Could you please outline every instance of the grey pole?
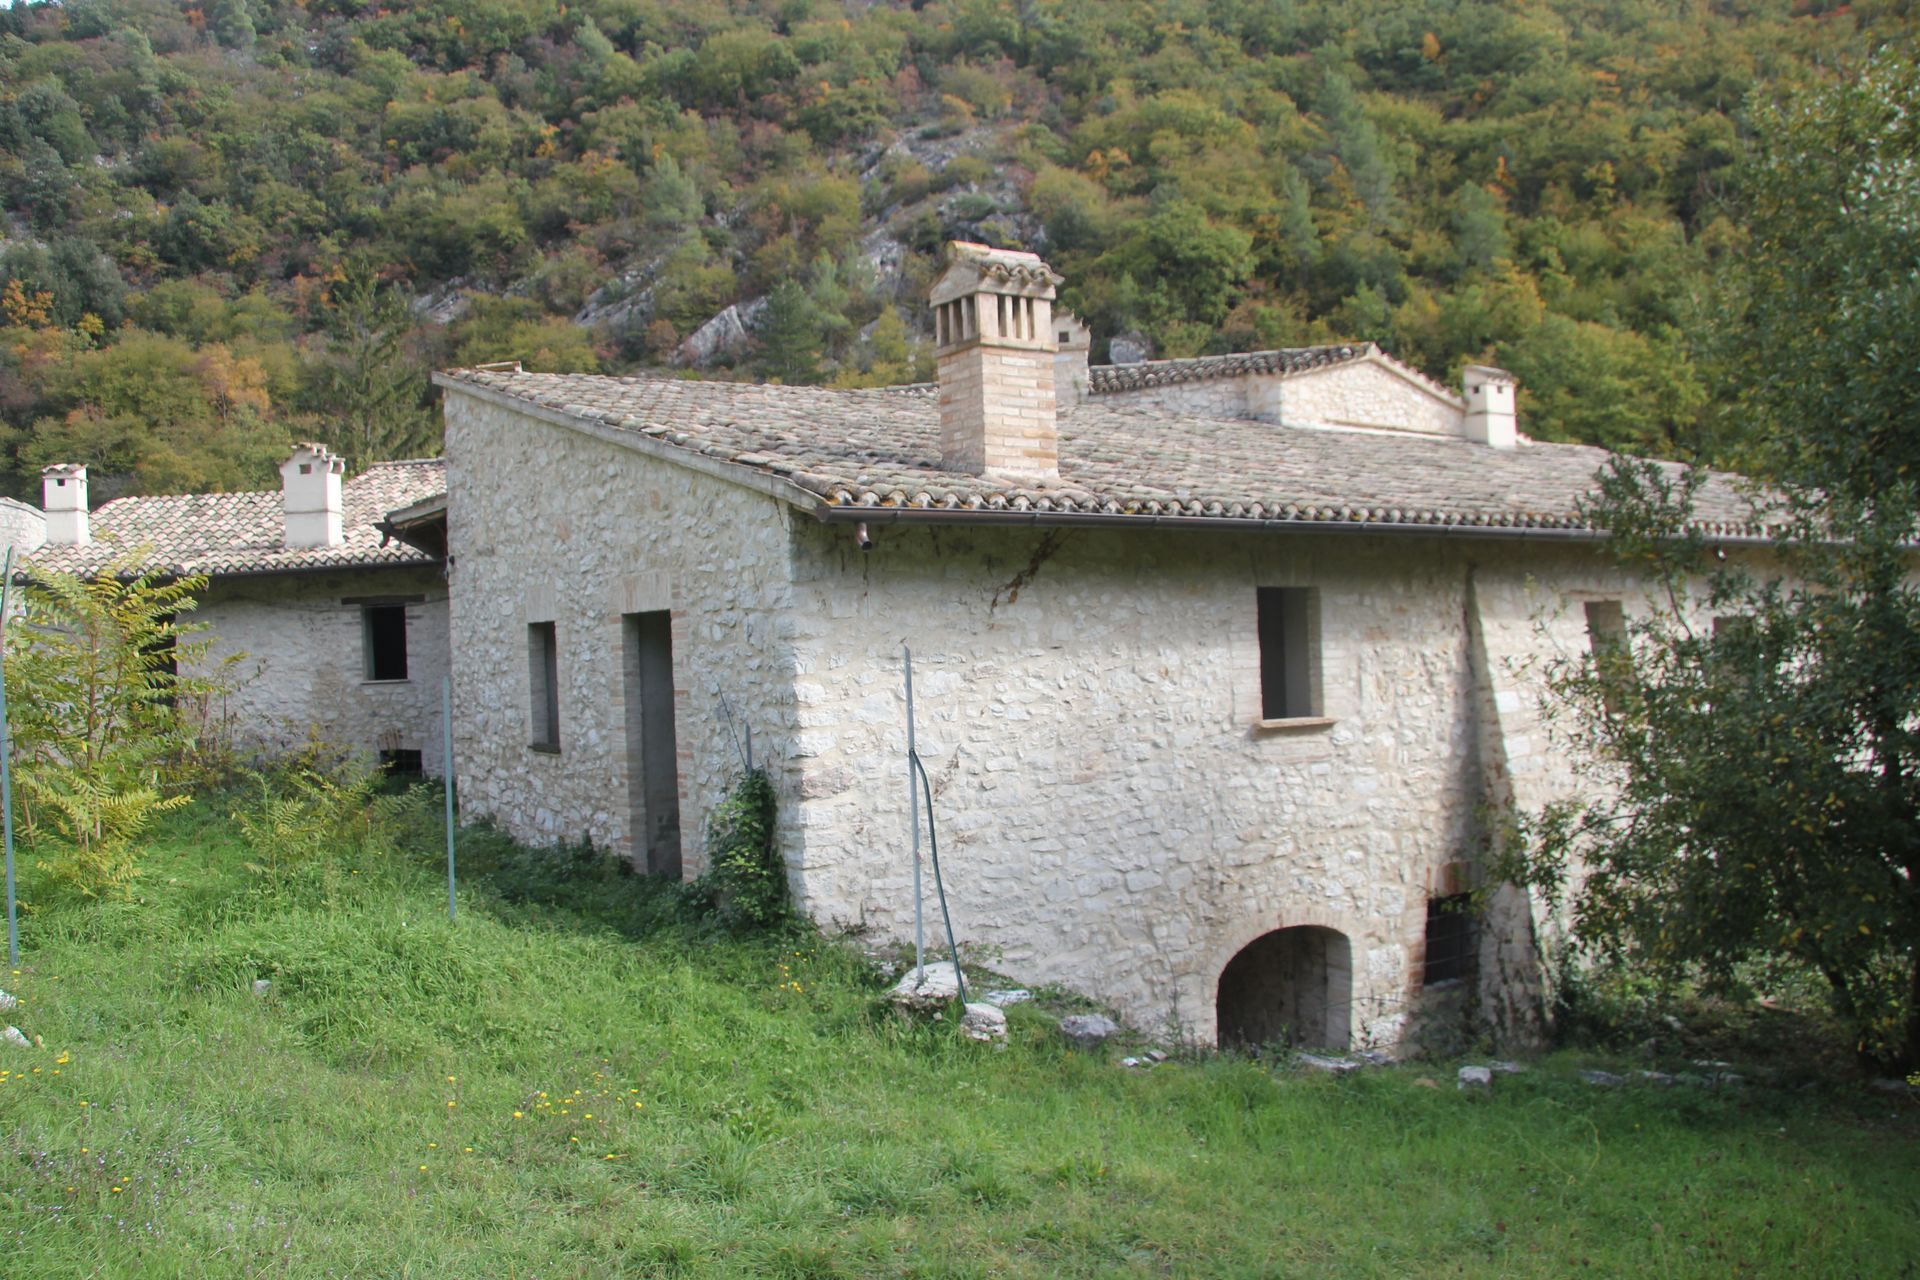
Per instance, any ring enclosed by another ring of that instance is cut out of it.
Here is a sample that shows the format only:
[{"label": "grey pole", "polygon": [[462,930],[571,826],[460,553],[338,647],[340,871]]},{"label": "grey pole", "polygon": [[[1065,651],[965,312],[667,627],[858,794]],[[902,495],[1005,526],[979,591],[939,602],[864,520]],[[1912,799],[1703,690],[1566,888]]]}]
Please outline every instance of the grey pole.
[{"label": "grey pole", "polygon": [[15,549],[9,545],[0,575],[0,825],[4,831],[5,885],[8,934],[9,967],[17,969],[19,964],[15,877],[15,859],[10,770],[11,744],[4,675],[5,633],[10,603],[10,591]]},{"label": "grey pole", "polygon": [[903,644],[903,660],[907,721],[908,766],[914,906],[915,984],[924,981],[924,959],[922,877],[920,854],[919,797],[919,781],[916,774],[914,713],[910,649]]},{"label": "grey pole", "polygon": [[445,819],[449,921],[456,919],[455,878],[455,812],[454,789],[451,679],[449,674],[443,678],[443,788],[445,796]]}]

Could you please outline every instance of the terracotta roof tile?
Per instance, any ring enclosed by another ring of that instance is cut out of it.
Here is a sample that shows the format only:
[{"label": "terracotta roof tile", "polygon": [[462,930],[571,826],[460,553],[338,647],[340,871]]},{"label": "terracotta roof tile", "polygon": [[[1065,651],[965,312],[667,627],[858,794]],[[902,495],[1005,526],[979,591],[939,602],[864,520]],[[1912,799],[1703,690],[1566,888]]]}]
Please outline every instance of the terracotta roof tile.
[{"label": "terracotta roof tile", "polygon": [[340,546],[294,549],[285,548],[282,491],[119,498],[102,505],[91,513],[92,542],[82,546],[44,546],[28,560],[33,567],[49,571],[93,575],[131,547],[149,547],[141,567],[166,573],[230,576],[322,569],[435,563],[427,554],[397,541],[385,544],[376,524],[390,511],[445,489],[445,463],[439,459],[377,463],[343,485],[343,540]]},{"label": "terracotta roof tile", "polygon": [[[1093,398],[1059,419],[1059,481],[1019,482],[941,470],[937,401],[922,388],[855,391],[715,382],[525,373],[493,369],[437,374],[442,384],[485,389],[603,429],[625,432],[780,478],[795,488],[790,500],[810,506],[873,510],[986,511],[1500,529],[1583,529],[1575,504],[1591,491],[1607,452],[1586,446],[1529,442],[1509,452],[1451,437],[1286,426],[1249,420],[1200,418]],[[1697,499],[1701,528],[1711,534],[1749,536],[1762,533],[1736,477],[1716,473]],[[1357,346],[1346,359],[1371,354]]]}]

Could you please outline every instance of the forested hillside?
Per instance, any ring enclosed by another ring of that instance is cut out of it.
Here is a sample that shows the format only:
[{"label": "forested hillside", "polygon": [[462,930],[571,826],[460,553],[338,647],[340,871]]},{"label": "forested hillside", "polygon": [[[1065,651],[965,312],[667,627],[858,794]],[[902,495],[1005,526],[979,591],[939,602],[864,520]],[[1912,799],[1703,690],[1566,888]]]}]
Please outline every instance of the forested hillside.
[{"label": "forested hillside", "polygon": [[1113,339],[1166,356],[1367,338],[1448,381],[1468,361],[1500,363],[1522,379],[1524,426],[1536,435],[1678,454],[1696,448],[1713,381],[1691,348],[1719,266],[1743,241],[1726,185],[1749,95],[1810,78],[1843,76],[1874,46],[1913,38],[1912,17],[1898,0],[1844,6],[1764,0],[1423,0],[937,0],[912,6],[835,0],[76,0],[0,10],[0,434],[6,490],[35,498],[40,464],[75,459],[96,468],[96,493],[265,486],[291,438],[332,441],[355,463],[437,450],[428,369],[513,356],[544,370],[698,367],[704,375],[870,384],[928,376],[922,299],[944,241],[959,237],[1038,250],[1067,278],[1064,300],[1093,326],[1097,359]]}]

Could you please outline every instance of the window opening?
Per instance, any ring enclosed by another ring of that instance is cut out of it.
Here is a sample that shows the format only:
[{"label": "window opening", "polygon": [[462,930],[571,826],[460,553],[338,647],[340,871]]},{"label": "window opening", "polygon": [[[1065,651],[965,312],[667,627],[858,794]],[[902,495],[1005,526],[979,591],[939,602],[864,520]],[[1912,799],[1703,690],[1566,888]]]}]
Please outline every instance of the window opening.
[{"label": "window opening", "polygon": [[1271,720],[1313,717],[1319,715],[1314,667],[1315,656],[1312,590],[1308,588],[1258,588],[1258,636],[1261,658],[1262,698],[1262,719]]},{"label": "window opening", "polygon": [[1424,984],[1431,985],[1468,978],[1474,969],[1472,963],[1475,940],[1475,920],[1471,893],[1428,898],[1426,918]]},{"label": "window opening", "polygon": [[366,680],[375,681],[403,681],[408,679],[408,662],[405,607],[401,605],[363,606],[363,624]]},{"label": "window opening", "polygon": [[560,727],[556,629],[553,621],[528,625],[531,719],[531,746],[537,750],[556,752],[560,749]]},{"label": "window opening", "polygon": [[389,776],[400,777],[423,777],[423,763],[422,752],[417,749],[383,749],[378,753],[382,771]]}]

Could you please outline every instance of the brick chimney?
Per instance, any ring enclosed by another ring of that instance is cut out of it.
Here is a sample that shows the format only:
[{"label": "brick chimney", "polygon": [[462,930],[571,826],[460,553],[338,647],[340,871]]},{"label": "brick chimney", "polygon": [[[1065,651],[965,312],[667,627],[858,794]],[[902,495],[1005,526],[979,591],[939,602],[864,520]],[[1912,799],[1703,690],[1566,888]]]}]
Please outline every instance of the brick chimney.
[{"label": "brick chimney", "polygon": [[320,444],[303,443],[296,446],[290,458],[281,465],[285,530],[284,541],[287,548],[309,548],[337,546],[343,542],[342,460]]},{"label": "brick chimney", "polygon": [[1027,480],[1058,479],[1055,379],[1056,341],[1051,304],[1061,279],[1037,255],[954,241],[950,265],[929,293],[935,322],[943,469]]},{"label": "brick chimney", "polygon": [[1467,439],[1499,449],[1510,450],[1517,447],[1516,379],[1505,370],[1486,366],[1470,365],[1464,370],[1463,383],[1468,407],[1464,422],[1464,432]]},{"label": "brick chimney", "polygon": [[43,509],[45,513],[46,545],[85,545],[91,542],[86,467],[74,464],[54,464],[43,469]]}]

